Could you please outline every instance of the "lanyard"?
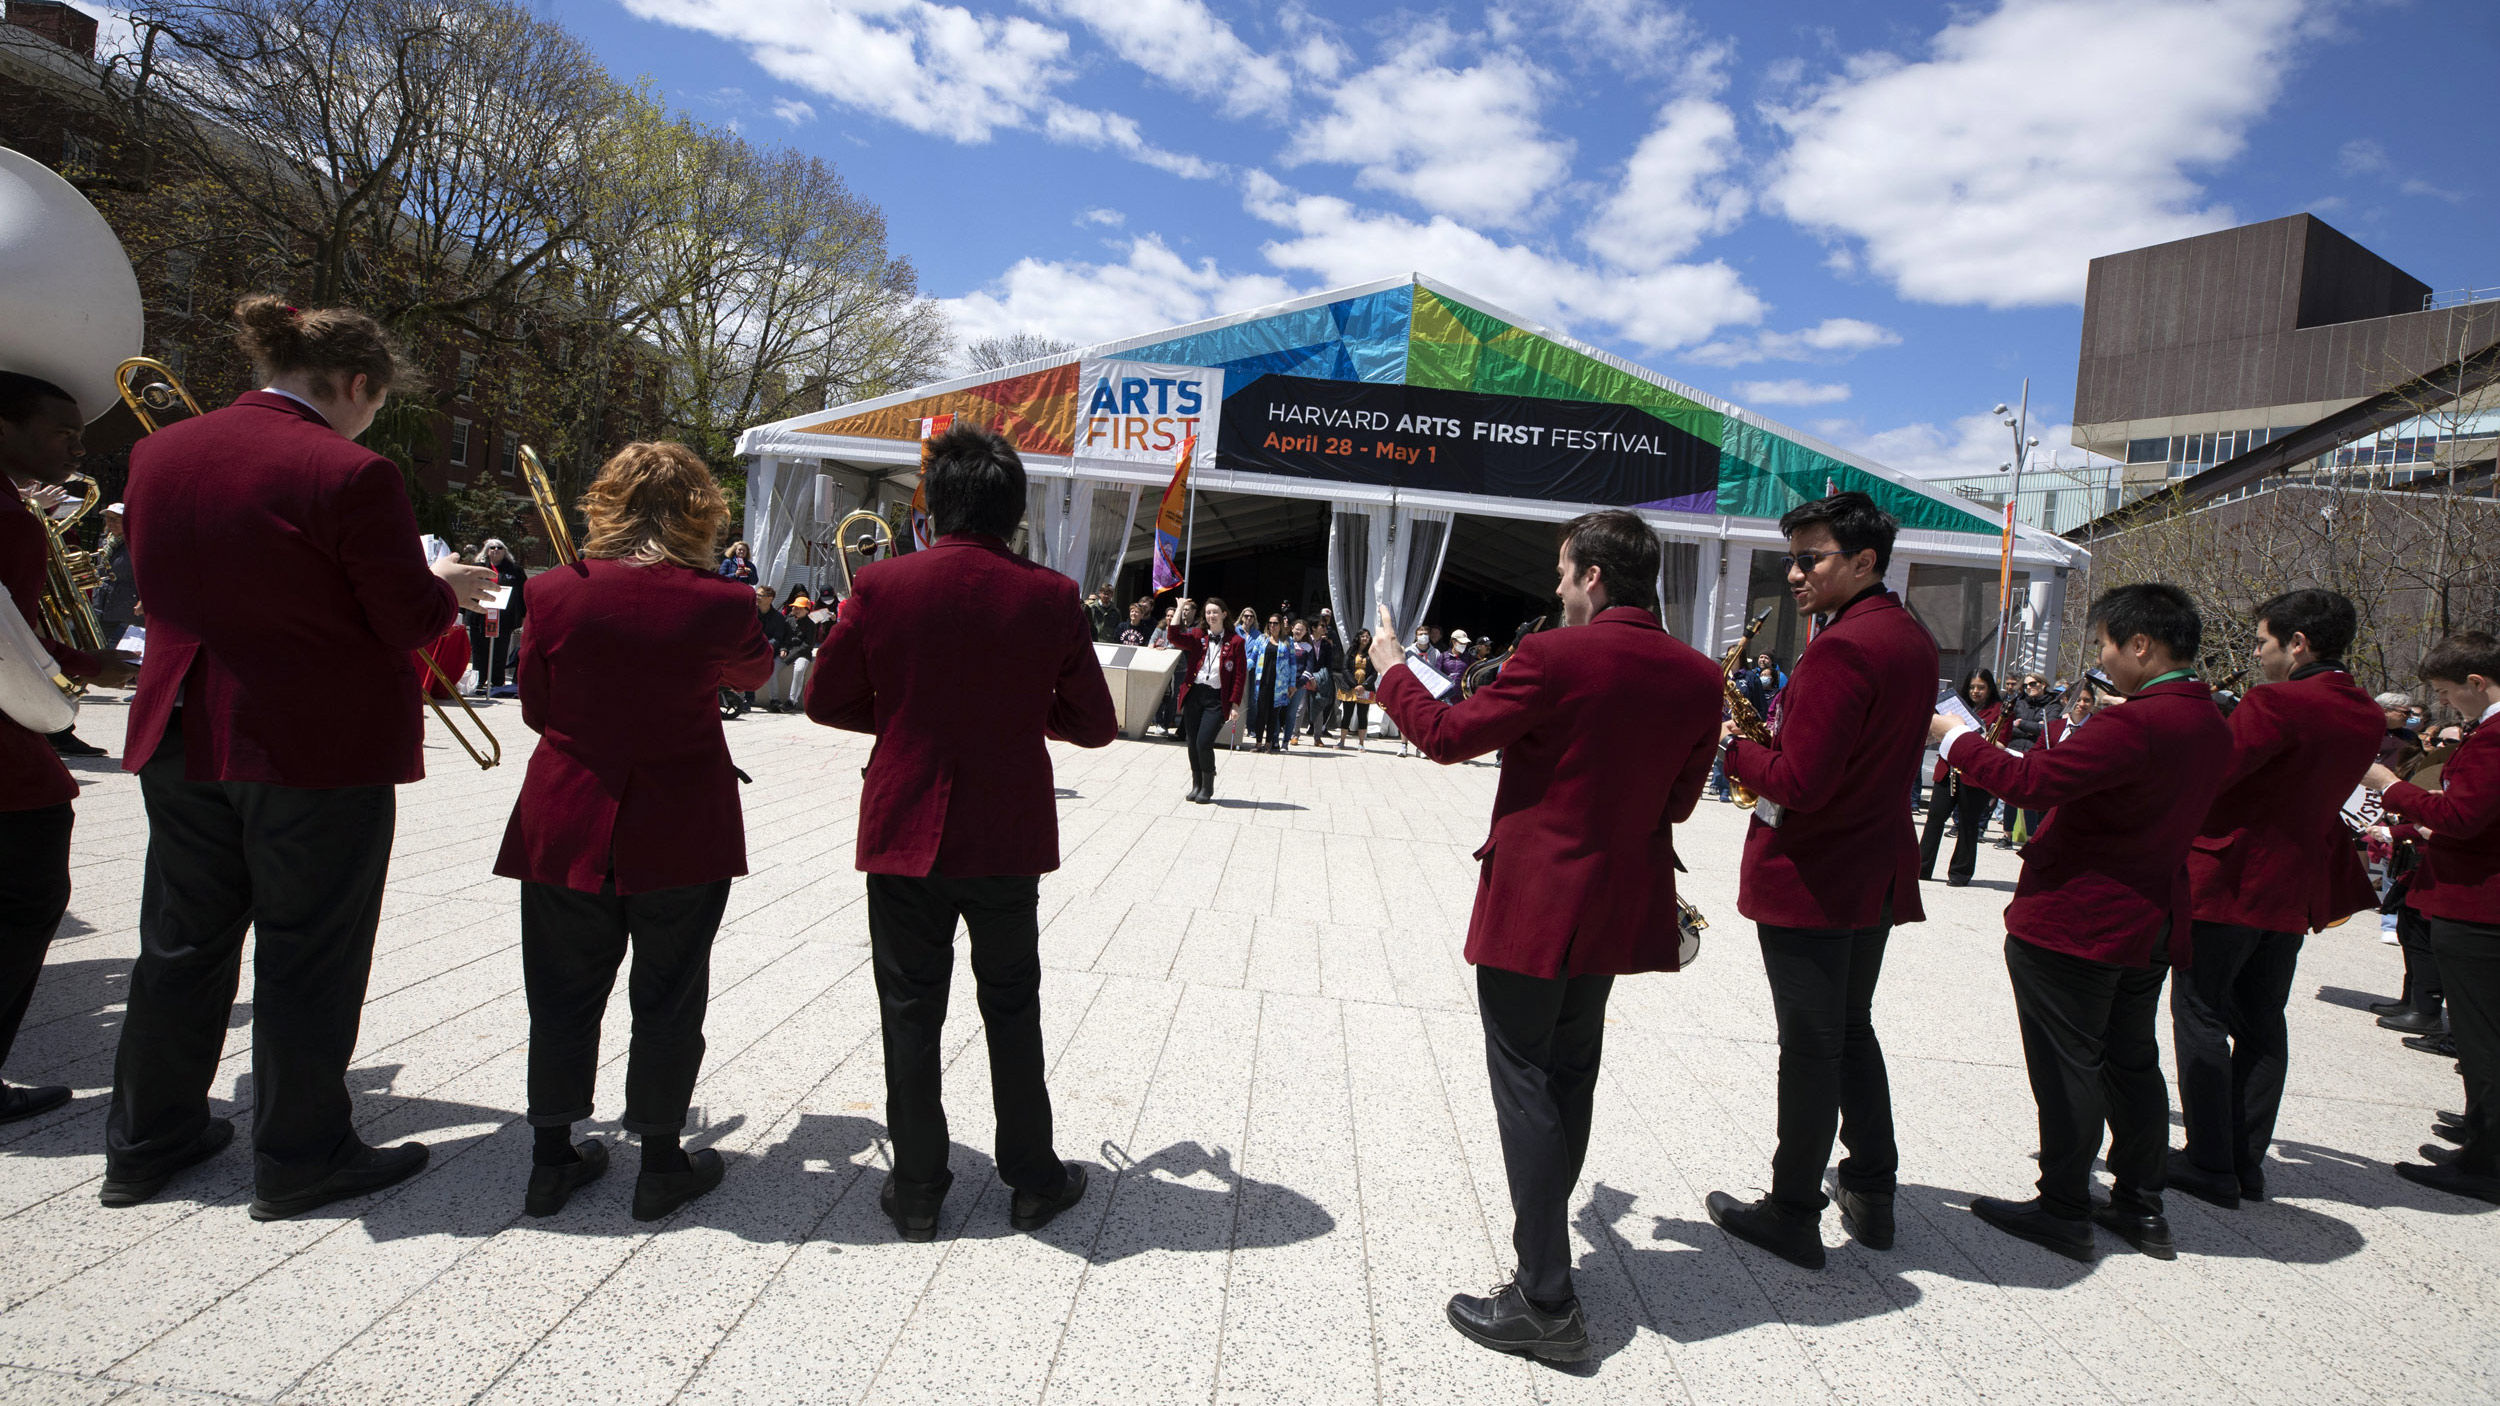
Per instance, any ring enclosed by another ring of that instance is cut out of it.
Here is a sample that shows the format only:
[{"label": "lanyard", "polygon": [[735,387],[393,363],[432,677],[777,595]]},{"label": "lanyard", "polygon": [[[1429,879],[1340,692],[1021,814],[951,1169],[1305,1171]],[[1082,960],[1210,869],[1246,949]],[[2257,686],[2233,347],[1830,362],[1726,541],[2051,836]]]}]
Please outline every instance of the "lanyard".
[{"label": "lanyard", "polygon": [[2157,685],[2178,679],[2193,678],[2193,671],[2188,668],[2179,668],[2162,674],[2139,686],[2138,693]]}]

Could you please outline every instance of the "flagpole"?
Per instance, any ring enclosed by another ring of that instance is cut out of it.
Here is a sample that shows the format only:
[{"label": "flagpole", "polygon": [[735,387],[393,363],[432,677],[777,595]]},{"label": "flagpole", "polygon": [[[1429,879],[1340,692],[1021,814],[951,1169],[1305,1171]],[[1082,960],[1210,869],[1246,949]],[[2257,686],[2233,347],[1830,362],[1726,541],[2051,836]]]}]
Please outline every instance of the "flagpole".
[{"label": "flagpole", "polygon": [[1183,557],[1185,565],[1180,575],[1179,588],[1183,599],[1195,599],[1189,595],[1188,575],[1194,568],[1194,511],[1195,489],[1200,467],[1193,461],[1185,488],[1185,528]]}]

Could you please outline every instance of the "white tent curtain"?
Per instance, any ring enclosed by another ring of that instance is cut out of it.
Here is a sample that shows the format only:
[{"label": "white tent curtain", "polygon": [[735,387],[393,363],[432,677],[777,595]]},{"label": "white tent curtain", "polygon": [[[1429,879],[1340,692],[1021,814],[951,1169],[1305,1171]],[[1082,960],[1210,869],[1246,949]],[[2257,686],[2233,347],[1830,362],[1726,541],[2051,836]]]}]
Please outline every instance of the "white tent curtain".
[{"label": "white tent curtain", "polygon": [[1340,629],[1339,647],[1351,650],[1356,632],[1373,627],[1374,603],[1378,598],[1378,565],[1385,557],[1389,508],[1382,504],[1340,502],[1333,503],[1327,561],[1328,583],[1333,612]]},{"label": "white tent curtain", "polygon": [[806,546],[815,505],[815,464],[768,458],[760,460],[749,475],[747,510],[749,545],[758,570],[758,582],[782,590],[803,583],[809,571]]},{"label": "white tent curtain", "polygon": [[1091,588],[1115,579],[1125,560],[1134,527],[1134,518],[1141,490],[1132,485],[1088,484],[1091,507],[1084,520],[1087,529],[1082,557],[1083,571],[1079,584]]},{"label": "white tent curtain", "polygon": [[1050,565],[1050,549],[1053,539],[1051,524],[1057,509],[1063,485],[1058,480],[1028,479],[1028,511],[1021,544],[1015,544],[1022,555],[1038,563]]},{"label": "white tent curtain", "polygon": [[1410,639],[1417,624],[1426,620],[1446,553],[1454,514],[1448,510],[1399,507],[1393,509],[1391,551],[1385,553],[1379,576],[1381,598],[1387,600],[1401,640]]}]

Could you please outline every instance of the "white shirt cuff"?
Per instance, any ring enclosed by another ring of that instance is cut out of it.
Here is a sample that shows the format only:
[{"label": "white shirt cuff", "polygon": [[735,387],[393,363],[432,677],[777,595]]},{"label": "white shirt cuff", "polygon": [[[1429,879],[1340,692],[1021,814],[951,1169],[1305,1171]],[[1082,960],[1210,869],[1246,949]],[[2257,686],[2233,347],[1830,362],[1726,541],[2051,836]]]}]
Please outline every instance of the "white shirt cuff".
[{"label": "white shirt cuff", "polygon": [[1435,699],[1445,699],[1458,686],[1440,671],[1424,663],[1418,656],[1409,655],[1404,662],[1407,668],[1417,680],[1423,684]]},{"label": "white shirt cuff", "polygon": [[1949,762],[1951,749],[1962,736],[1976,735],[1976,730],[1964,725],[1956,724],[1941,741],[1938,749],[1939,757]]}]

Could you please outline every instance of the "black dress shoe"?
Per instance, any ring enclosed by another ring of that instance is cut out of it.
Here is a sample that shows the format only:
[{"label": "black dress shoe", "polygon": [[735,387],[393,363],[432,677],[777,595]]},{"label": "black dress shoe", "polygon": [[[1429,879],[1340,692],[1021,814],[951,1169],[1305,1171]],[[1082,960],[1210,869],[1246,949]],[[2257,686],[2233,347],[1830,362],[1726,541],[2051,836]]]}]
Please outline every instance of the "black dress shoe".
[{"label": "black dress shoe", "polygon": [[2500,1177],[2473,1173],[2448,1165],[2399,1163],[2393,1168],[2398,1175],[2417,1184],[2495,1205],[2500,1205]]},{"label": "black dress shoe", "polygon": [[1590,1347],[1584,1317],[1576,1296],[1552,1312],[1536,1307],[1513,1282],[1498,1287],[1485,1296],[1453,1295],[1445,1309],[1451,1325],[1471,1340],[1498,1351],[1527,1356],[1550,1362],[1578,1362],[1588,1358]]},{"label": "black dress shoe", "polygon": [[413,1176],[427,1164],[429,1153],[425,1144],[410,1141],[390,1148],[365,1148],[356,1156],[305,1190],[277,1197],[256,1195],[249,1207],[250,1218],[261,1222],[292,1218],[337,1201],[379,1191]]},{"label": "black dress shoe", "polygon": [[896,1180],[889,1171],[880,1190],[880,1207],[894,1225],[899,1236],[907,1242],[928,1243],[934,1241],[940,1202],[923,1209],[906,1209],[902,1206]]},{"label": "black dress shoe", "polygon": [[2109,1230],[2150,1258],[2168,1261],[2178,1257],[2165,1215],[2133,1199],[2114,1197],[2110,1200],[2096,1202],[2091,1217],[2093,1222]]},{"label": "black dress shoe", "polygon": [[118,1208],[138,1205],[152,1198],[180,1171],[204,1161],[221,1151],[233,1140],[234,1128],[230,1119],[213,1117],[187,1145],[173,1154],[159,1170],[144,1176],[122,1176],[108,1170],[100,1189],[101,1205]]},{"label": "black dress shoe", "polygon": [[2379,1017],[2376,1023],[2379,1027],[2411,1034],[2421,1034],[2442,1030],[2443,1016],[2437,1012],[2424,1012],[2409,1007],[2399,1012]]},{"label": "black dress shoe", "polygon": [[2453,1166],[2461,1153],[2461,1147],[2445,1146],[2438,1143],[2426,1143],[2417,1148],[2417,1153],[2424,1161],[2437,1166]]},{"label": "black dress shoe", "polygon": [[2018,1202],[2000,1198],[1981,1196],[1973,1198],[1971,1209],[1975,1215],[2000,1230],[2052,1250],[2073,1260],[2090,1263],[2095,1257],[2089,1218],[2067,1218],[2052,1214],[2038,1198]]},{"label": "black dress shoe", "polygon": [[2400,997],[2394,999],[2369,1003],[2367,1007],[2368,1012],[2375,1016],[2389,1016],[2413,1010],[2409,997]]},{"label": "black dress shoe", "polygon": [[1065,1175],[1061,1189],[1056,1194],[1046,1195],[1016,1190],[1011,1201],[1011,1226],[1018,1231],[1038,1231],[1060,1214],[1076,1205],[1084,1197],[1088,1180],[1086,1168],[1081,1164],[1069,1160],[1063,1163]]},{"label": "black dress shoe", "polygon": [[575,1191],[599,1179],[609,1167],[610,1157],[606,1144],[596,1139],[589,1139],[574,1145],[578,1160],[564,1164],[532,1167],[525,1196],[525,1214],[534,1217],[549,1217],[561,1210]]},{"label": "black dress shoe", "polygon": [[0,1125],[36,1116],[66,1104],[73,1094],[68,1086],[10,1086],[0,1083]]},{"label": "black dress shoe", "polygon": [[2267,1198],[2264,1174],[2261,1169],[2242,1169],[2238,1174],[2242,1202],[2264,1202]]},{"label": "black dress shoe", "polygon": [[2446,1032],[2434,1034],[2405,1037],[2401,1043],[2408,1048],[2444,1057],[2456,1058],[2457,1048],[2452,1035]]},{"label": "black dress shoe", "polygon": [[1954,877],[1947,880],[1948,887],[1955,888],[1969,886],[1971,880],[1967,878]]},{"label": "black dress shoe", "polygon": [[1819,1234],[1819,1216],[1808,1216],[1765,1197],[1752,1203],[1741,1202],[1725,1193],[1713,1191],[1704,1199],[1709,1218],[1726,1232],[1801,1267],[1818,1270],[1825,1267],[1826,1251]]},{"label": "black dress shoe", "polygon": [[718,1150],[704,1148],[687,1154],[688,1165],[684,1171],[666,1172],[645,1171],[638,1174],[631,1215],[638,1222],[658,1221],[717,1187],[725,1175],[725,1165]]},{"label": "black dress shoe", "polygon": [[2430,1130],[2433,1136],[2453,1144],[2463,1145],[2468,1139],[2468,1132],[2460,1125],[2435,1121]]},{"label": "black dress shoe", "polygon": [[2241,1178],[2234,1172],[2217,1172],[2205,1169],[2192,1162],[2183,1149],[2172,1149],[2168,1155],[2166,1177],[2168,1186],[2223,1209],[2237,1210],[2243,1199]]},{"label": "black dress shoe", "polygon": [[101,757],[107,755],[106,749],[86,742],[75,735],[74,730],[65,729],[61,732],[48,735],[48,740],[57,755],[65,757]]},{"label": "black dress shoe", "polygon": [[1881,1251],[1892,1249],[1895,1239],[1894,1197],[1887,1193],[1861,1193],[1841,1187],[1834,1176],[1827,1184],[1827,1193],[1839,1208],[1843,1229],[1854,1239],[1868,1248]]},{"label": "black dress shoe", "polygon": [[2465,1118],[2462,1113],[2442,1109],[2434,1111],[2434,1122],[2447,1124],[2461,1128],[2465,1125]]}]

